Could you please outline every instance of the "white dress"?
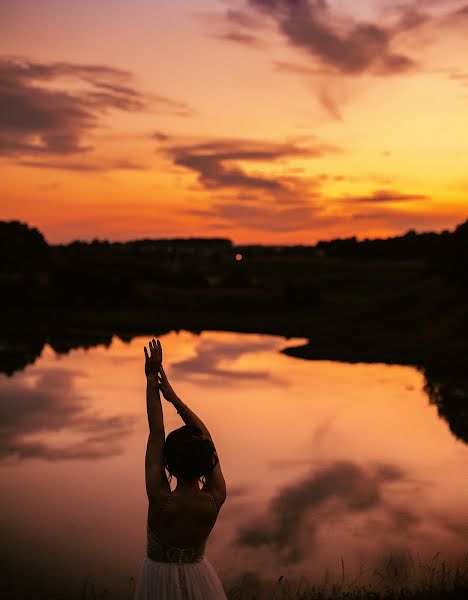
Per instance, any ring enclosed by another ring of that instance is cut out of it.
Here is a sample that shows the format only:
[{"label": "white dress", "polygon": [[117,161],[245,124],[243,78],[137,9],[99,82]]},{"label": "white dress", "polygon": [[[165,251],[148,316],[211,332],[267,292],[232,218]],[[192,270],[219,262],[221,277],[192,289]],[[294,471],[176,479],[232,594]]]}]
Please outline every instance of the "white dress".
[{"label": "white dress", "polygon": [[136,590],[135,600],[227,600],[225,592],[216,572],[211,564],[205,558],[198,562],[182,564],[167,562],[154,561],[146,557],[143,564]]},{"label": "white dress", "polygon": [[[204,555],[205,547],[207,539],[197,547],[179,548],[172,546],[163,540],[147,526],[147,555],[143,563],[138,580],[134,600],[227,600],[222,584],[214,568]],[[217,514],[216,502],[212,496],[215,509]]]}]

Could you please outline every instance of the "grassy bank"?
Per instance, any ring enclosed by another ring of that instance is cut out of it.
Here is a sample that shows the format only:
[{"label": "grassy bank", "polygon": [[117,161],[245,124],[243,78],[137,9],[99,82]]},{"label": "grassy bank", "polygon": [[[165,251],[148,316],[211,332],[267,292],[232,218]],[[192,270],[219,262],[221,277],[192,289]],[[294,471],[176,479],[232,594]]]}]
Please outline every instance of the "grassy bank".
[{"label": "grassy bank", "polygon": [[[281,576],[275,581],[263,581],[253,572],[244,574],[238,582],[225,585],[227,600],[466,600],[468,596],[468,554],[456,564],[451,564],[441,558],[441,554],[436,554],[432,559],[426,562],[410,557],[391,557],[377,569],[370,570],[362,568],[360,573],[352,577],[346,573],[345,565],[341,562],[341,572],[333,576],[326,572],[320,580],[304,576],[293,578]],[[132,577],[118,594],[110,588],[104,589],[91,579],[84,580],[80,590],[74,594],[56,592],[45,597],[51,600],[133,600],[136,582]]]}]

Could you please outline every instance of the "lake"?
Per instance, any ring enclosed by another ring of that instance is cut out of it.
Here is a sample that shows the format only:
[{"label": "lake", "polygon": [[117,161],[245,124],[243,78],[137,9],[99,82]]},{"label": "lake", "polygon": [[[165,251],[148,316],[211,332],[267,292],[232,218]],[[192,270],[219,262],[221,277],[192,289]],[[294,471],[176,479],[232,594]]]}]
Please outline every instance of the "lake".
[{"label": "lake", "polygon": [[[423,375],[413,367],[300,360],[280,351],[306,340],[259,335],[218,332],[192,333],[181,331],[162,336],[165,369],[178,395],[205,420],[215,441],[228,486],[228,496],[205,552],[229,590],[237,581],[303,576],[315,581],[346,575],[362,577],[383,569],[391,556],[405,567],[430,561],[438,551],[449,563],[459,560],[468,550],[468,446],[454,436],[425,393]],[[84,597],[93,588],[111,590],[111,597],[129,594],[145,552],[146,498],[144,480],[144,459],[147,437],[143,346],[149,338],[135,338],[127,344],[115,336],[110,346],[74,350],[59,356],[47,345],[36,362],[10,377],[0,375],[1,540],[0,560],[6,569],[4,584],[11,597],[26,598],[49,594],[56,598]],[[163,401],[167,433],[182,424],[174,408]]]}]

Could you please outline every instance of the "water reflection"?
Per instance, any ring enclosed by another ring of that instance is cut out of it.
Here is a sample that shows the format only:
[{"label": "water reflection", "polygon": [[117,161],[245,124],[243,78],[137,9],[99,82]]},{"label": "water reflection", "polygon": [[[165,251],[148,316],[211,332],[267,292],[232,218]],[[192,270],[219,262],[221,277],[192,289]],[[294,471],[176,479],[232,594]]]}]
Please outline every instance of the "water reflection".
[{"label": "water reflection", "polygon": [[[63,331],[57,330],[29,335],[16,335],[0,339],[0,372],[10,376],[36,362],[40,357],[45,347],[50,347],[55,353],[65,355],[75,349],[89,349],[101,346],[109,348],[114,337],[111,331],[91,330],[76,330],[67,328]],[[243,342],[207,339],[201,339],[195,349],[195,354],[180,361],[172,366],[180,379],[195,377],[211,386],[223,385],[228,378],[234,383],[239,377],[264,379],[268,378],[280,385],[285,384],[285,380],[270,373],[265,369],[257,371],[247,370],[243,372],[233,371],[222,366],[241,357],[246,353],[260,351],[269,348],[269,344],[262,339],[250,340],[250,347]],[[468,444],[468,376],[463,364],[456,369],[451,365],[417,365],[425,377],[424,388],[431,403],[437,406],[439,416],[446,420],[455,436]],[[299,358],[310,358],[310,342],[296,346],[292,343],[282,350],[287,354]],[[135,338],[133,334],[121,335],[120,340],[130,344]],[[367,362],[369,358],[358,353],[352,358],[356,362]],[[316,361],[320,359],[320,348],[314,348]],[[158,337],[162,337],[164,332],[154,333]],[[269,336],[259,336],[267,339]]]},{"label": "water reflection", "polygon": [[348,461],[339,461],[313,471],[293,484],[280,489],[270,501],[265,515],[249,525],[241,527],[236,541],[237,545],[256,548],[268,545],[279,557],[282,563],[286,565],[297,562],[320,551],[317,541],[321,524],[344,517],[344,513],[367,513],[377,508],[390,529],[399,531],[403,527],[408,534],[412,525],[418,523],[419,519],[413,512],[386,502],[385,486],[395,481],[404,479],[404,472],[394,465],[380,464],[373,466],[364,466]]},{"label": "water reflection", "polygon": [[249,345],[243,340],[235,339],[240,336],[233,335],[226,339],[218,338],[219,339],[201,338],[195,346],[195,354],[189,358],[176,362],[171,366],[177,379],[199,379],[210,385],[225,385],[228,379],[231,385],[246,379],[259,379],[264,382],[268,380],[277,384],[286,383],[286,381],[272,374],[266,369],[247,369],[241,370],[232,368],[232,364],[243,356],[250,354],[257,354],[274,349],[272,341],[265,337],[251,339]]},{"label": "water reflection", "polygon": [[[0,382],[0,459],[18,459],[37,458],[46,460],[95,459],[122,453],[124,448],[125,437],[130,433],[135,418],[122,415],[103,417],[88,408],[86,398],[76,388],[74,379],[84,375],[80,372],[64,369],[52,369],[44,371],[35,369],[26,376],[19,376],[13,379],[2,378]],[[55,444],[51,440],[54,434],[66,431],[66,438],[59,439]]]},{"label": "water reflection", "polygon": [[[432,555],[441,550],[456,558],[468,550],[468,482],[465,477],[468,447],[456,439],[428,399],[423,375],[414,368],[378,364],[370,365],[298,360],[281,352],[286,346],[301,341],[269,336],[214,332],[174,332],[162,337],[168,373],[179,395],[195,407],[209,425],[219,452],[228,484],[228,496],[206,552],[228,587],[248,572],[259,578],[276,578],[283,573],[321,577],[326,569],[339,568],[342,556],[349,571],[380,564],[389,553]],[[136,575],[145,547],[146,504],[143,463],[147,431],[142,354],[145,338],[136,338],[126,343],[114,337],[111,344],[59,354],[47,344],[35,364],[10,377],[0,377],[0,456],[2,460],[0,525],[4,534],[0,555],[8,558],[9,585],[15,590],[24,561],[36,558],[37,574],[21,585],[44,595],[67,587],[77,597],[85,578],[93,575],[103,588],[128,589],[129,578]],[[172,406],[163,405],[168,432],[181,424]],[[59,571],[63,578],[55,577],[53,586],[49,574]]]}]

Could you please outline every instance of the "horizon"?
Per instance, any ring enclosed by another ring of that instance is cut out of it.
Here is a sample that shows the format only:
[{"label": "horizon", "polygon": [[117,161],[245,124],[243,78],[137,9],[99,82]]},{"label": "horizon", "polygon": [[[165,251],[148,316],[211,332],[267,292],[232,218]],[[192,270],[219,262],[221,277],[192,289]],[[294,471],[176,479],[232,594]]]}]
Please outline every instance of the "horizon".
[{"label": "horizon", "polygon": [[116,242],[149,238],[226,237],[238,245],[314,245],[319,241],[356,236],[359,240],[401,236],[407,231],[450,230],[467,218],[468,184],[464,164],[468,151],[468,71],[463,63],[467,45],[468,4],[466,0],[418,3],[413,0],[358,0],[350,7],[337,0],[269,0],[207,0],[194,4],[178,1],[156,4],[143,0],[130,4],[117,0],[111,7],[82,2],[7,0],[2,5],[0,56],[0,160],[4,190],[0,219],[34,223],[50,244],[105,238]]},{"label": "horizon", "polygon": [[86,244],[97,243],[121,244],[142,242],[177,241],[188,241],[192,240],[201,241],[228,241],[234,248],[245,246],[278,247],[294,247],[299,246],[310,247],[314,247],[319,243],[328,243],[333,241],[349,239],[356,239],[357,242],[369,241],[388,240],[396,238],[400,238],[413,233],[417,235],[431,234],[440,235],[447,232],[451,234],[461,225],[468,222],[468,217],[450,229],[445,228],[438,231],[430,230],[424,230],[418,231],[413,229],[409,229],[399,234],[392,235],[385,237],[361,237],[351,234],[346,237],[341,237],[325,239],[320,239],[313,243],[274,244],[270,244],[258,242],[249,243],[245,244],[236,242],[230,238],[217,236],[207,237],[188,236],[172,237],[147,237],[135,238],[124,240],[114,240],[106,238],[100,238],[84,239],[78,238],[70,240],[66,242],[59,242],[53,243],[49,241],[40,228],[31,224],[16,220],[4,221],[0,221],[4,223],[18,223],[26,226],[30,229],[38,231],[43,237],[45,241],[49,246],[65,245],[76,243],[82,243]]}]

